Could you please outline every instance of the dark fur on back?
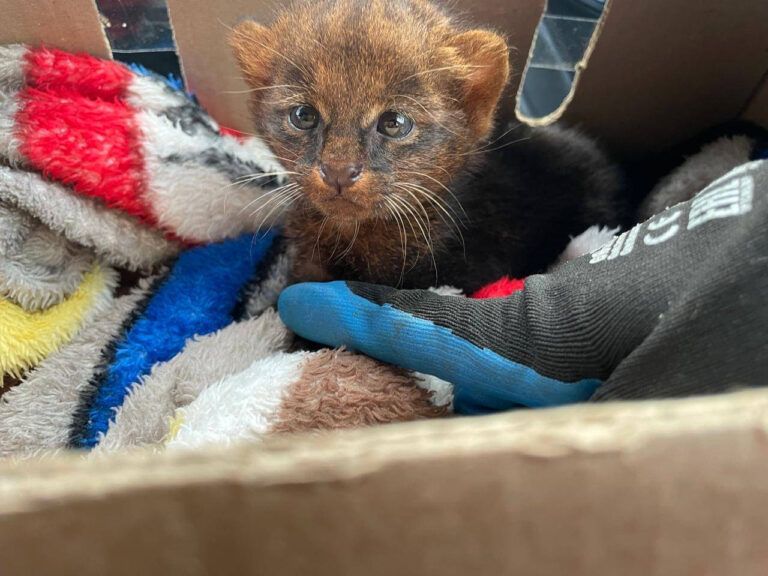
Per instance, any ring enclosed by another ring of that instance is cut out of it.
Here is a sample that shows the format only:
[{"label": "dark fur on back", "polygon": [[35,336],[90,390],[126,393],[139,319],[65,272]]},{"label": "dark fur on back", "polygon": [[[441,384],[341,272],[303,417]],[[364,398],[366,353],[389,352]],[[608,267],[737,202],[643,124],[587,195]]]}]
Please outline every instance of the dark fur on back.
[{"label": "dark fur on back", "polygon": [[[509,73],[507,43],[491,31],[467,28],[427,0],[320,0],[299,2],[281,13],[269,28],[250,22],[239,25],[232,37],[232,45],[253,91],[253,112],[257,130],[293,174],[297,187],[283,194],[292,205],[286,231],[298,247],[294,281],[351,279],[411,287],[451,284],[470,291],[505,274],[518,277],[540,271],[555,260],[570,239],[594,224],[614,226],[624,221],[617,173],[591,140],[576,133],[555,128],[535,130],[522,126],[494,129],[494,112]],[[376,133],[376,123],[381,114],[392,109],[414,119],[414,130],[406,137],[391,140]],[[336,162],[357,163],[363,174],[350,186],[334,189],[322,179],[322,166]],[[292,108],[309,104],[318,111],[321,120],[315,129],[299,131],[288,122]]]}]

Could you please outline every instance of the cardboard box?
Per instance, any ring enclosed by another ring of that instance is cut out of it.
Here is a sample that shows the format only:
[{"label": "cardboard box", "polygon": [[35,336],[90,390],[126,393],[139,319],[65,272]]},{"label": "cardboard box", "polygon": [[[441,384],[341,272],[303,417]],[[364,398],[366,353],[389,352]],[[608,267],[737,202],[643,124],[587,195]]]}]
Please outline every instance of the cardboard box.
[{"label": "cardboard box", "polygon": [[[181,454],[132,453],[88,462],[73,454],[35,463],[0,463],[0,575],[279,574],[389,574],[653,575],[764,575],[768,567],[768,391],[751,391],[715,397],[668,401],[592,405],[389,426],[308,437],[272,439],[262,444]],[[619,154],[641,154],[686,138],[715,123],[742,117],[768,125],[768,2],[753,0],[643,0],[610,0],[567,103],[540,124],[560,118],[583,125]],[[171,15],[187,84],[222,123],[249,130],[243,86],[224,40],[228,28],[244,15],[267,19],[275,3],[256,0],[169,0]],[[0,0],[0,42],[40,42],[104,56],[109,52],[91,0]],[[506,30],[512,44],[518,83],[544,0],[457,1],[478,22]]]}]

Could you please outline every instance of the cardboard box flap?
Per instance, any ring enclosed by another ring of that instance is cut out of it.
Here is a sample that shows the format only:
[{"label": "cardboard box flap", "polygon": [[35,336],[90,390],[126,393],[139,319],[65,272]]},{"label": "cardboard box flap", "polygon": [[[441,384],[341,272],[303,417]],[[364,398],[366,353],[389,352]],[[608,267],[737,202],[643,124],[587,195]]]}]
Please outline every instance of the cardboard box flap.
[{"label": "cardboard box flap", "polygon": [[261,444],[173,454],[124,454],[101,460],[85,460],[72,456],[18,466],[0,463],[0,560],[3,576],[42,574],[76,575],[254,574],[311,575],[535,574],[540,576],[616,574],[627,576],[713,574],[763,575],[768,562],[765,534],[768,530],[768,392],[761,390],[684,400],[583,405],[551,410],[528,410],[480,418],[459,418],[332,433],[314,437],[274,438]]},{"label": "cardboard box flap", "polygon": [[751,0],[701,0],[695,3],[664,0],[608,0],[597,30],[577,71],[573,89],[563,105],[551,115],[540,119],[520,118],[532,124],[545,125],[561,118],[567,122],[583,125],[586,130],[602,139],[611,150],[626,153],[639,153],[660,148],[685,139],[712,125],[737,118],[742,112],[768,68],[768,3]]},{"label": "cardboard box flap", "polygon": [[[248,111],[248,91],[225,39],[232,26],[247,18],[266,23],[272,19],[274,11],[288,1],[242,0],[212,2],[205,0],[168,0],[169,12],[186,85],[199,99],[203,105],[221,124],[247,132],[252,129]],[[511,53],[513,73],[509,94],[515,94],[539,18],[544,8],[545,0],[527,0],[523,2],[512,2],[508,0],[490,0],[480,3],[469,0],[452,1],[452,10],[467,17],[474,24],[491,28],[506,34],[510,45],[515,47]]]},{"label": "cardboard box flap", "polygon": [[0,12],[2,19],[0,26],[0,45],[18,43],[34,45],[43,43],[49,46],[73,52],[86,52],[98,57],[111,58],[111,53],[94,0],[70,0],[53,2],[49,0],[29,0],[23,3],[16,0],[0,0]]}]

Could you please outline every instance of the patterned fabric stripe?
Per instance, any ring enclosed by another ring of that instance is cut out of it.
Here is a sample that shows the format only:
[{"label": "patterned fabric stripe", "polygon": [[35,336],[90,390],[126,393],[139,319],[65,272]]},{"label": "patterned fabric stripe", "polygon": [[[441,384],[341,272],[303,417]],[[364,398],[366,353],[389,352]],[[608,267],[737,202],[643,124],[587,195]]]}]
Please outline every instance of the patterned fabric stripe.
[{"label": "patterned fabric stripe", "polygon": [[275,305],[280,292],[287,284],[291,259],[292,247],[283,237],[278,237],[265,256],[255,277],[248,283],[243,292],[243,296],[234,313],[236,319],[259,317],[265,310]]},{"label": "patterned fabric stripe", "polygon": [[435,401],[433,390],[421,384],[416,376],[394,367],[344,350],[324,350],[313,353],[274,354],[254,363],[242,372],[208,386],[187,406],[178,408],[167,424],[166,445],[170,448],[191,448],[213,443],[224,444],[240,440],[259,440],[269,435],[275,434],[344,429],[381,424],[447,416],[451,409],[443,397]]},{"label": "patterned fabric stripe", "polygon": [[0,199],[7,200],[35,217],[56,232],[81,245],[89,247],[110,264],[135,270],[151,268],[175,255],[180,249],[179,244],[170,241],[156,230],[143,225],[134,218],[118,211],[109,209],[100,202],[75,194],[59,184],[45,180],[37,173],[18,170],[3,166],[0,161]]},{"label": "patterned fabric stripe", "polygon": [[276,353],[256,362],[245,370],[204,389],[192,403],[177,410],[174,416],[175,428],[168,437],[167,448],[192,448],[211,443],[228,444],[239,440],[260,438],[269,432],[281,407],[284,392],[302,374],[302,362],[311,354],[306,352],[291,353]]},{"label": "patterned fabric stripe", "polygon": [[66,95],[76,94],[95,99],[115,100],[123,97],[133,76],[130,70],[118,62],[100,59],[86,54],[73,54],[55,49],[41,48],[28,51],[25,57],[26,67],[25,74],[27,83],[31,86],[50,92],[56,92]]},{"label": "patterned fabric stripe", "polygon": [[273,233],[269,233],[254,242],[251,234],[225,242],[190,249],[179,257],[167,278],[150,300],[144,313],[131,328],[116,348],[114,361],[107,369],[86,409],[89,417],[81,438],[72,438],[76,445],[89,448],[95,446],[107,431],[116,409],[121,406],[131,387],[150,371],[155,363],[168,361],[181,351],[189,338],[214,332],[232,322],[232,312],[244,286],[273,241]]},{"label": "patterned fabric stripe", "polygon": [[99,310],[112,299],[112,292],[116,283],[116,275],[111,269],[95,264],[80,286],[69,298],[47,309],[33,312],[28,311],[12,301],[0,299],[0,373],[7,373],[19,377],[23,371],[35,365],[66,343],[75,335],[94,311]]},{"label": "patterned fabric stripe", "polygon": [[90,409],[99,390],[108,374],[109,368],[115,363],[120,344],[124,341],[127,333],[144,313],[151,299],[153,292],[162,281],[167,277],[169,270],[164,268],[159,274],[143,281],[132,293],[139,291],[141,295],[123,316],[116,334],[102,343],[102,349],[92,369],[86,382],[80,387],[75,406],[70,417],[67,447],[76,448],[80,447],[90,421],[91,414]]},{"label": "patterned fabric stripe", "polygon": [[21,163],[20,143],[14,132],[15,117],[18,107],[18,92],[23,87],[24,77],[24,55],[27,49],[22,45],[11,45],[9,46],[0,46],[0,159],[13,166]]},{"label": "patterned fabric stripe", "polygon": [[98,371],[111,342],[121,334],[126,320],[143,300],[146,294],[146,288],[138,288],[129,294],[115,299],[106,309],[97,313],[78,333],[69,343],[53,353],[27,374],[20,384],[6,392],[0,405],[0,457],[14,457],[36,456],[44,452],[65,447],[69,439],[73,418],[80,401],[81,392],[87,388],[94,373]]},{"label": "patterned fabric stripe", "polygon": [[59,303],[70,296],[81,284],[85,276],[93,267],[95,256],[86,248],[75,244],[9,203],[0,200],[0,274],[0,296],[11,300],[28,311],[44,309]]},{"label": "patterned fabric stripe", "polygon": [[253,363],[272,354],[286,350],[292,336],[273,310],[269,310],[260,317],[232,324],[215,333],[188,341],[183,351],[169,361],[155,366],[149,375],[142,379],[141,385],[133,386],[130,393],[118,411],[105,437],[96,447],[94,452],[111,452],[129,447],[160,443],[168,433],[169,423],[176,409],[187,405],[200,395],[201,391],[221,380],[245,370]]},{"label": "patterned fabric stripe", "polygon": [[152,225],[155,219],[143,201],[145,186],[144,162],[141,152],[141,138],[134,111],[122,101],[92,100],[75,94],[67,96],[34,88],[25,88],[19,94],[19,108],[16,114],[16,134],[21,142],[20,151],[29,165],[46,176],[71,187],[80,194],[101,199],[109,206],[126,212]]}]

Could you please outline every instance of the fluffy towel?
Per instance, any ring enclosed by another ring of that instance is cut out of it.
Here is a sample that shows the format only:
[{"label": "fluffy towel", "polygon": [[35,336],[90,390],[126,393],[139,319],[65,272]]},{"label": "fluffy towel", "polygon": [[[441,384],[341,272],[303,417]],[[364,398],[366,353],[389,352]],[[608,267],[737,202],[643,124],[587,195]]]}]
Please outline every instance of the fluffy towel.
[{"label": "fluffy towel", "polygon": [[113,360],[105,371],[104,376],[94,387],[91,397],[84,397],[78,421],[73,427],[72,446],[94,447],[107,431],[116,409],[121,406],[131,387],[138,384],[141,377],[148,374],[155,363],[169,361],[184,348],[187,339],[219,330],[234,320],[233,313],[240,299],[244,287],[271,244],[273,236],[270,232],[254,244],[250,235],[216,244],[194,248],[183,253],[147,303],[146,309],[115,346]]},{"label": "fluffy towel", "polygon": [[36,173],[21,171],[6,167],[0,161],[0,199],[19,208],[32,215],[55,232],[76,243],[91,249],[109,264],[134,270],[149,269],[177,254],[180,248],[179,242],[169,240],[156,230],[144,226],[130,216],[107,208],[94,200],[73,194],[63,186],[45,180]]},{"label": "fluffy towel", "polygon": [[27,214],[0,200],[0,297],[5,297],[29,311],[39,310],[58,303],[73,293],[82,282],[86,273],[92,268],[94,261],[92,252],[67,240]]},{"label": "fluffy towel", "polygon": [[95,264],[76,291],[67,299],[45,310],[30,312],[10,300],[0,298],[0,373],[18,377],[27,369],[35,365],[69,341],[90,317],[104,312],[110,304],[116,283],[116,275],[111,269]]},{"label": "fluffy towel", "polygon": [[0,456],[27,457],[66,447],[69,441],[73,417],[80,403],[81,397],[103,370],[108,346],[123,332],[125,325],[146,297],[150,282],[143,282],[141,287],[136,288],[132,293],[115,299],[112,305],[94,316],[69,343],[50,355],[42,364],[29,372],[21,383],[7,391],[0,400]]},{"label": "fluffy towel", "polygon": [[263,143],[255,137],[239,138],[223,133],[216,124],[192,99],[156,75],[139,73],[120,63],[54,50],[9,46],[0,50],[0,153],[10,165],[26,167],[67,186],[73,193],[98,200],[110,208],[163,231],[170,238],[178,238],[191,244],[231,238],[253,229],[260,219],[255,217],[271,198],[287,173]]},{"label": "fluffy towel", "polygon": [[[257,440],[268,434],[329,430],[444,416],[449,413],[449,395],[437,393],[422,386],[426,381],[401,370],[343,350],[325,350],[313,353],[276,354],[256,362],[244,371],[205,388],[194,402],[177,410],[167,442],[168,448],[192,448],[211,443],[226,444],[243,440]],[[434,388],[434,380],[428,383]]]},{"label": "fluffy towel", "polygon": [[292,336],[279,319],[275,311],[269,309],[261,317],[238,322],[210,335],[189,340],[181,353],[169,361],[155,365],[150,374],[143,378],[139,385],[132,387],[103,440],[94,449],[94,453],[109,452],[129,447],[160,444],[169,431],[169,425],[176,409],[188,405],[210,384],[243,371],[256,361],[287,349]]}]

